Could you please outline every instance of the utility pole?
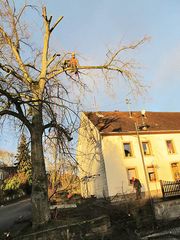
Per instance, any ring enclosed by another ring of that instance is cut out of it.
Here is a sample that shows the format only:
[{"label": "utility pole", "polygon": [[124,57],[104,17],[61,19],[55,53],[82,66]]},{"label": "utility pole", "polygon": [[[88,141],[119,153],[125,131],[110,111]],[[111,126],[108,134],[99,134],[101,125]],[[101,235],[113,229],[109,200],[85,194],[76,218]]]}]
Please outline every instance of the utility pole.
[{"label": "utility pole", "polygon": [[139,133],[139,129],[137,124],[135,121],[135,126],[136,134],[138,139],[138,143],[140,151],[142,162],[144,172],[146,181],[146,184],[148,192],[149,197],[151,200],[151,193],[149,185],[148,177],[145,164],[144,155],[140,139]]},{"label": "utility pole", "polygon": [[[155,224],[156,221],[155,220],[155,215],[154,211],[153,200],[151,194],[148,178],[147,171],[146,172],[146,167],[144,158],[144,154],[142,146],[140,139],[139,131],[139,127],[135,121],[134,125],[135,123],[135,128],[137,137],[138,139],[138,143],[140,151],[142,163],[145,176],[146,184],[148,192],[148,194],[149,198],[152,211],[153,219],[153,224],[155,227],[156,222]],[[146,127],[144,121],[144,119],[143,122],[142,129],[146,129]],[[143,112],[142,114],[141,112],[142,117],[143,119],[144,115]]]},{"label": "utility pole", "polygon": [[[151,200],[151,193],[148,180],[148,177],[145,164],[144,155],[140,139],[139,132],[139,127],[136,122],[136,121],[134,122],[135,126],[136,134],[138,139],[138,143],[140,151],[142,162],[144,172],[146,183],[147,188],[149,197]],[[125,99],[125,101],[128,107],[129,117],[132,118],[132,113],[130,107],[131,102],[130,99]],[[145,110],[142,110],[141,113],[142,125],[142,129],[146,129],[145,122],[144,123]]]},{"label": "utility pole", "polygon": [[[152,211],[153,217],[153,222],[154,220],[153,224],[155,224],[155,216],[153,202],[150,189],[148,178],[148,175],[146,169],[145,161],[144,157],[144,153],[141,142],[139,132],[139,127],[143,128],[141,129],[143,130],[147,130],[147,126],[148,127],[145,123],[144,119],[145,115],[145,110],[142,110],[141,112],[141,116],[142,124],[140,127],[135,120],[134,124],[136,133],[138,141],[138,145],[140,150],[141,157],[143,168],[144,173],[145,177],[146,184],[148,192],[148,196],[149,198]],[[130,107],[130,103],[131,105],[130,99],[125,99],[125,101],[128,107],[129,117],[130,118],[132,118],[132,113]]]}]

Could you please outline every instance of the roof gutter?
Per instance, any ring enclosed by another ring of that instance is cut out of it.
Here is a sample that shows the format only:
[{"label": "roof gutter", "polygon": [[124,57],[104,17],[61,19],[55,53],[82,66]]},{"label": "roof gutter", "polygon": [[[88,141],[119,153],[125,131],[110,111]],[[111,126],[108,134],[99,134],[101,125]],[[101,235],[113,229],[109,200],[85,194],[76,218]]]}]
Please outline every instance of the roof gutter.
[{"label": "roof gutter", "polygon": [[[176,134],[180,133],[180,130],[157,130],[159,131],[154,130],[152,131],[138,131],[139,135],[155,134]],[[125,132],[106,132],[108,133],[104,132],[100,132],[100,135],[105,136],[111,136],[126,135],[135,135],[137,134],[136,131],[129,131]]]}]

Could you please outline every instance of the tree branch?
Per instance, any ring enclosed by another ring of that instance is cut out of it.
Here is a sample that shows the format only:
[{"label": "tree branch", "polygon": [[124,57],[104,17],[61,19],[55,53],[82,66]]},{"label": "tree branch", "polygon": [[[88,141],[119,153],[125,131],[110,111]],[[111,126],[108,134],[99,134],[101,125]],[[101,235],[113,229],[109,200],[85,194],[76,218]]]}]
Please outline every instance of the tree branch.
[{"label": "tree branch", "polygon": [[35,5],[25,4],[20,11],[17,17],[16,18],[16,24],[19,22],[21,17],[25,10],[25,9],[30,7],[30,8],[34,9],[39,12],[36,7]]},{"label": "tree branch", "polygon": [[25,64],[25,66],[33,69],[40,73],[40,70],[38,69],[33,65],[29,64]]},{"label": "tree branch", "polygon": [[68,141],[71,141],[73,139],[68,132],[68,131],[58,124],[57,123],[56,121],[51,121],[51,122],[43,126],[45,127],[43,128],[44,130],[48,128],[56,128],[58,132],[64,134]]},{"label": "tree branch", "polygon": [[54,54],[49,60],[47,63],[47,68],[56,58],[57,57],[61,55],[59,54]]},{"label": "tree branch", "polygon": [[[98,66],[78,66],[77,69],[80,70],[78,69],[87,70],[94,70],[92,69],[99,70],[103,70],[103,69],[119,72],[120,72],[122,75],[124,70],[120,68],[116,67],[114,67],[107,65],[100,65]],[[72,71],[73,69],[69,67],[64,69],[63,68],[58,70],[54,70],[53,72],[49,73],[48,77],[47,78],[48,80],[61,74],[65,72],[65,73],[69,71]]]},{"label": "tree branch", "polygon": [[144,38],[137,42],[136,43],[121,47],[120,49],[113,54],[112,55],[109,62],[108,61],[107,65],[111,65],[112,63],[116,58],[119,54],[121,52],[127,50],[132,49],[132,50],[143,44],[143,43],[149,39],[150,38],[145,36]]},{"label": "tree branch", "polygon": [[10,6],[8,1],[6,1],[6,2],[8,6],[8,10],[10,14],[12,24],[13,32],[15,35],[15,46],[17,50],[18,54],[19,53],[20,45],[18,32],[16,26],[17,21],[16,23],[15,20],[15,7],[14,5],[14,10],[12,10],[12,8]]},{"label": "tree branch", "polygon": [[42,11],[42,15],[44,19],[45,30],[44,37],[44,41],[42,57],[42,66],[39,83],[40,93],[40,97],[39,95],[40,99],[42,94],[43,93],[46,81],[47,68],[54,60],[58,54],[55,54],[49,61],[47,60],[48,54],[49,44],[50,34],[63,18],[63,16],[59,17],[59,18],[50,30],[50,24],[52,19],[52,15],[48,20],[47,16],[46,7],[43,7]]},{"label": "tree branch", "polygon": [[31,126],[28,120],[16,112],[9,110],[4,110],[0,111],[0,116],[9,115],[14,117],[18,119],[24,124],[25,124],[25,125],[30,131]]},{"label": "tree branch", "polygon": [[[17,97],[13,98],[11,94],[5,90],[4,90],[0,88],[0,92],[3,96],[7,97],[10,102],[14,104],[18,112],[19,113],[14,112],[15,114],[18,114],[19,117],[18,117],[26,126],[30,127],[30,123],[29,122],[24,115],[20,104],[18,101],[19,97]],[[8,111],[13,112],[9,110],[5,110],[3,111]]]},{"label": "tree branch", "polygon": [[44,41],[42,57],[42,65],[40,77],[39,84],[40,92],[39,97],[41,98],[42,93],[43,93],[46,81],[47,65],[47,60],[49,44],[50,32],[50,25],[51,17],[49,21],[47,18],[46,7],[43,7],[42,11],[42,15],[44,19],[45,30],[44,37]]},{"label": "tree branch", "polygon": [[16,71],[11,68],[10,68],[5,65],[2,65],[0,62],[0,68],[7,73],[12,75],[21,81],[25,80],[23,78],[23,76],[22,76],[16,72]]},{"label": "tree branch", "polygon": [[56,22],[50,30],[51,33],[59,23],[63,18],[63,16],[60,16]]},{"label": "tree branch", "polygon": [[6,42],[10,47],[17,62],[21,71],[23,72],[24,77],[22,81],[26,82],[25,83],[29,85],[32,81],[28,73],[20,56],[18,50],[14,44],[11,39],[0,25],[0,32],[4,38],[4,39]]}]

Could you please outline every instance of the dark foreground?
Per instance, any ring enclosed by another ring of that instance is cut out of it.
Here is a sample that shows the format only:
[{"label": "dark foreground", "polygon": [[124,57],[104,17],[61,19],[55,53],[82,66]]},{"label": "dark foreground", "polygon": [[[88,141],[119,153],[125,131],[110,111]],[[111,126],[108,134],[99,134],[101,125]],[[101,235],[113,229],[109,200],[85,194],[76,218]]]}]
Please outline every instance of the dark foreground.
[{"label": "dark foreground", "polygon": [[[154,236],[146,238],[145,236],[150,235],[156,232],[162,233],[164,231],[168,229],[172,237],[172,230],[174,229],[175,225],[180,227],[179,219],[170,224],[166,222],[160,223],[155,222],[153,216],[151,207],[148,201],[137,201],[112,204],[105,200],[89,199],[78,205],[77,208],[71,209],[56,209],[52,211],[52,221],[42,228],[37,230],[37,233],[33,233],[31,229],[30,218],[31,220],[31,209],[30,200],[26,200],[0,208],[0,228],[1,232],[11,232],[11,238],[0,238],[1,239],[22,239],[20,240],[29,239],[36,239],[40,240],[51,239],[69,239],[74,240],[78,239],[109,240],[133,240],[144,239],[142,240],[151,239],[161,239],[165,240],[166,237]],[[168,239],[176,239],[178,235],[177,229],[173,234],[173,238],[167,238]],[[21,235],[26,235],[26,237],[19,237]]]},{"label": "dark foreground", "polygon": [[20,230],[31,218],[31,206],[30,199],[26,199],[18,202],[7,205],[1,205],[0,208],[0,233],[2,236],[2,233],[6,232],[10,232]]}]

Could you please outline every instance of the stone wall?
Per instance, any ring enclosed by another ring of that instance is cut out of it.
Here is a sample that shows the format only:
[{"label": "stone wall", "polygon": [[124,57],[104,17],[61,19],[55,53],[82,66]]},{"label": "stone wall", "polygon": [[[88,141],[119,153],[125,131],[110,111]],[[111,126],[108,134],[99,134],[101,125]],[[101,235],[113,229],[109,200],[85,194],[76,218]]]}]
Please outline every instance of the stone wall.
[{"label": "stone wall", "polygon": [[180,217],[180,199],[174,199],[172,200],[168,200],[154,203],[155,215],[156,219],[159,220],[172,220]]},{"label": "stone wall", "polygon": [[109,217],[105,216],[102,216],[88,221],[84,221],[73,224],[61,226],[41,231],[40,231],[26,235],[20,236],[16,238],[13,239],[17,240],[65,240],[74,239],[72,240],[87,239],[96,239],[96,236],[101,236],[105,235],[109,232],[110,226],[110,222]]}]

